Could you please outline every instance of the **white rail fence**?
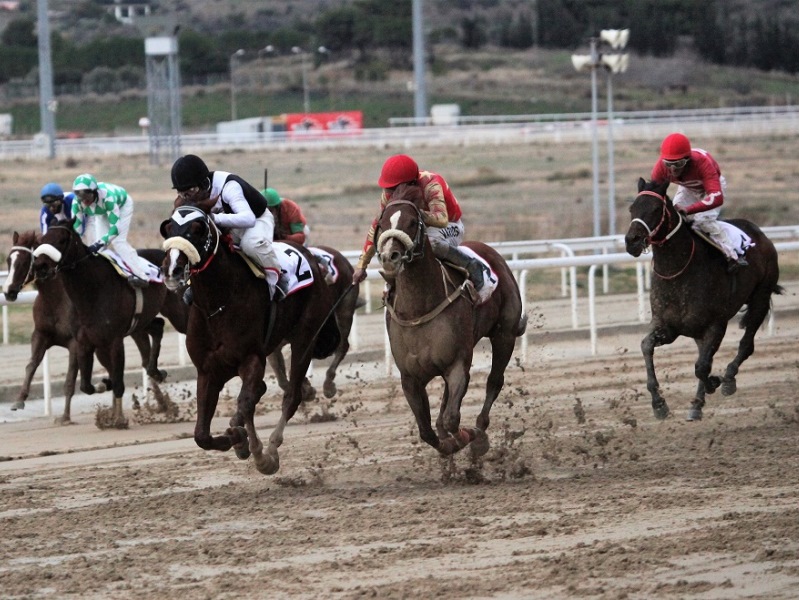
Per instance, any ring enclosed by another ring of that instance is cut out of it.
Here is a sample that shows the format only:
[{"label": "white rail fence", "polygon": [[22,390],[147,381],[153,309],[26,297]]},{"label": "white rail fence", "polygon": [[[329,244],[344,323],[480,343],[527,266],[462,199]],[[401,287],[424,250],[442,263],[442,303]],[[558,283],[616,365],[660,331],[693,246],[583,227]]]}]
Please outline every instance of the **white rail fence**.
[{"label": "white rail fence", "polygon": [[[527,311],[527,287],[529,274],[533,271],[559,269],[561,274],[561,295],[570,299],[572,329],[580,329],[578,302],[577,268],[588,267],[587,318],[583,321],[587,327],[591,355],[596,355],[598,350],[598,329],[596,275],[598,268],[602,268],[603,282],[602,286],[603,294],[609,294],[609,279],[608,267],[612,265],[633,265],[636,270],[637,322],[646,323],[648,313],[649,255],[634,257],[618,250],[623,247],[623,236],[607,236],[600,238],[575,238],[569,239],[504,242],[492,244],[508,261],[509,265],[516,275],[523,301],[523,311]],[[799,225],[763,228],[764,232],[774,241],[779,253],[799,252]],[[383,281],[377,269],[368,269],[364,292],[368,300],[365,312],[371,312],[371,281]],[[48,358],[46,353],[42,366],[44,385],[45,407],[50,406],[50,382]],[[3,344],[9,344],[8,301],[1,297],[2,310]],[[384,332],[384,364],[386,375],[393,375],[393,365],[388,338]],[[33,304],[37,291],[22,291],[15,304]],[[358,318],[356,314],[350,336],[353,349],[359,349]],[[178,333],[179,365],[186,365],[186,356],[183,336]],[[528,335],[521,338],[522,361],[526,363],[528,358]],[[344,255],[353,262],[358,256],[358,251],[344,251]],[[561,256],[540,258],[523,258],[530,255],[548,254],[557,253]],[[768,326],[773,331],[774,315],[772,311]],[[0,279],[5,279],[7,272],[0,272]],[[589,252],[582,255],[577,252]]]}]

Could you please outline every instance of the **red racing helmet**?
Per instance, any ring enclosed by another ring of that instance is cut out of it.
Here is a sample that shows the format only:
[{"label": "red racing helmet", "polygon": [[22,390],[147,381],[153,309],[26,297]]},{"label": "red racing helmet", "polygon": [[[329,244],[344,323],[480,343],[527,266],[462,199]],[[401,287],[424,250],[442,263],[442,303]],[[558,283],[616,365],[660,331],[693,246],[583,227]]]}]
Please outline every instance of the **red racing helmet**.
[{"label": "red racing helmet", "polygon": [[661,146],[661,159],[666,160],[681,160],[679,159],[690,157],[691,153],[691,144],[688,138],[684,135],[680,133],[672,133],[665,138]]},{"label": "red racing helmet", "polygon": [[393,188],[400,184],[418,180],[419,170],[417,163],[409,156],[403,154],[399,154],[390,157],[386,160],[382,168],[378,183],[381,188]]}]

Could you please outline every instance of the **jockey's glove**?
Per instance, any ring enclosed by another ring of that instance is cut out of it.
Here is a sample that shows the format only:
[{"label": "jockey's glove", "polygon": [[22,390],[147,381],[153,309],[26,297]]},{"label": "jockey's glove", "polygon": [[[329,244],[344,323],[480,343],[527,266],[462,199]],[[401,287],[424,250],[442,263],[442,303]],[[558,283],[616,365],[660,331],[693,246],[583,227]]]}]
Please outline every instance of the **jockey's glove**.
[{"label": "jockey's glove", "polygon": [[98,241],[89,246],[88,251],[92,254],[96,254],[102,249],[104,245],[102,242]]}]

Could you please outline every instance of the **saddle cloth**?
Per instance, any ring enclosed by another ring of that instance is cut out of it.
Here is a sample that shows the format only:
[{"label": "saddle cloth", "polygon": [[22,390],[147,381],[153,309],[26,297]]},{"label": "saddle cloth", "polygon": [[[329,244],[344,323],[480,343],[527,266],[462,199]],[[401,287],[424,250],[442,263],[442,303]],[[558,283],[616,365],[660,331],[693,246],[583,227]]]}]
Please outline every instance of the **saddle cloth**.
[{"label": "saddle cloth", "polygon": [[322,266],[326,269],[325,282],[329,285],[335,284],[339,276],[339,272],[334,263],[334,256],[328,252],[317,247],[308,247],[309,251],[316,256]]},{"label": "saddle cloth", "polygon": [[286,296],[290,295],[313,284],[313,272],[307,258],[293,247],[281,242],[272,242],[281,267],[281,277],[286,283]]},{"label": "saddle cloth", "polygon": [[[743,256],[749,248],[754,245],[749,235],[734,225],[725,221],[717,220],[716,224],[720,226],[725,232],[728,238],[737,252],[739,256]],[[693,231],[712,246],[724,253],[723,249],[718,246],[711,238],[697,227],[692,227]]]},{"label": "saddle cloth", "polygon": [[[120,276],[126,279],[134,273],[120,256],[109,247],[104,247],[97,253],[110,262]],[[163,281],[159,267],[153,264],[145,259],[140,257],[147,267],[148,278],[149,282],[160,283]]]},{"label": "saddle cloth", "polygon": [[483,268],[484,284],[483,288],[477,292],[478,300],[476,304],[479,305],[487,301],[496,289],[498,285],[498,276],[491,268],[485,260],[471,249],[465,246],[458,246],[459,250],[480,262]]}]

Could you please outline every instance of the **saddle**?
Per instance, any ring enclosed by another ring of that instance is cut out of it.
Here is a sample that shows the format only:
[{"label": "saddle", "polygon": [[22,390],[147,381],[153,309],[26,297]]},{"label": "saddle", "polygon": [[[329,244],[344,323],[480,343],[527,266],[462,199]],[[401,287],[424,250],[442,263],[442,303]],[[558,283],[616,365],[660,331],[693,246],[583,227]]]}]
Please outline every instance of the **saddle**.
[{"label": "saddle", "polygon": [[439,259],[439,261],[464,274],[467,289],[474,304],[478,305],[482,304],[488,300],[496,289],[499,282],[499,277],[491,268],[486,260],[469,248],[464,246],[458,246],[459,250],[479,262],[483,269],[484,281],[484,285],[482,289],[477,292],[468,277],[468,272],[463,268],[448,261]]},{"label": "saddle", "polygon": [[147,263],[148,278],[147,282],[142,282],[133,272],[117,253],[108,247],[99,250],[98,255],[107,260],[114,268],[118,275],[126,279],[133,287],[138,288],[145,287],[148,282],[162,283],[162,279],[161,275],[160,268],[145,259],[141,258]]}]

